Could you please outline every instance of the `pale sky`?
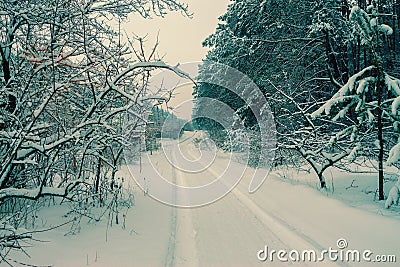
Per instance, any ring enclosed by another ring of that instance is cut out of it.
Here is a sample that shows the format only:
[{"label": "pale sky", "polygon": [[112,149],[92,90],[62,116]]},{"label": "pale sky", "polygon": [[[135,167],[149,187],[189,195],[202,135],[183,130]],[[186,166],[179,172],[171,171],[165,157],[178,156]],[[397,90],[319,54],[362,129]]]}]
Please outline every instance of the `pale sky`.
[{"label": "pale sky", "polygon": [[[179,13],[170,13],[164,18],[143,19],[136,15],[131,17],[122,27],[128,34],[134,33],[142,37],[147,35],[147,43],[148,49],[151,49],[156,39],[158,33],[159,35],[159,42],[158,53],[167,64],[174,65],[182,63],[202,61],[207,53],[207,48],[202,47],[202,43],[210,34],[214,33],[218,22],[218,17],[224,14],[229,3],[229,0],[182,0],[180,1],[189,4],[190,13],[194,13],[192,19],[183,16]],[[176,89],[175,99],[171,100],[170,105],[174,107],[187,100],[192,99],[192,86],[183,86]],[[176,109],[174,113],[178,116],[185,119],[190,119],[191,111],[191,107],[187,105],[181,109]]]}]

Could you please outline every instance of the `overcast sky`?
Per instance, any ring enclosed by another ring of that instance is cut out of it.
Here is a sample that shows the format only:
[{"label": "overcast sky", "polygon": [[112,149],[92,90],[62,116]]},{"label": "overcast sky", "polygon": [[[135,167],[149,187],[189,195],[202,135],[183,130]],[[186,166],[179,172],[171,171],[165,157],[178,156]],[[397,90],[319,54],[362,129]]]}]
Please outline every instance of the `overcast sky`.
[{"label": "overcast sky", "polygon": [[[134,33],[140,36],[148,35],[147,40],[148,49],[150,49],[154,43],[159,32],[159,46],[158,51],[160,56],[164,56],[163,59],[166,63],[173,65],[180,63],[194,62],[201,61],[205,56],[207,52],[206,48],[202,47],[202,43],[206,37],[215,32],[218,21],[218,17],[224,14],[229,3],[229,0],[183,0],[180,2],[188,3],[190,12],[194,14],[192,19],[183,16],[179,13],[170,13],[164,18],[143,19],[138,16],[132,16],[129,21],[122,26],[125,31],[129,34]],[[170,102],[171,106],[176,106],[181,102],[192,98],[192,90],[191,86],[184,86],[175,90],[176,94],[176,98]],[[185,109],[176,109],[176,115],[185,119],[190,119],[191,108],[185,105]]]}]

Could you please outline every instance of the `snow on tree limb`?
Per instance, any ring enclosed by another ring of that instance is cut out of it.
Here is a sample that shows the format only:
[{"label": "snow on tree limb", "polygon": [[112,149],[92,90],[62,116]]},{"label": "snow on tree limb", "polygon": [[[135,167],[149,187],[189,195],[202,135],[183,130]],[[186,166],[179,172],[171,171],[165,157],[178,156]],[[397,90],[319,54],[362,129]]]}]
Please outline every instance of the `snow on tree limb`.
[{"label": "snow on tree limb", "polygon": [[111,83],[113,84],[117,84],[119,80],[126,76],[131,72],[132,72],[137,69],[142,68],[151,68],[166,69],[170,70],[174,72],[181,77],[191,80],[194,84],[195,82],[192,77],[186,73],[180,70],[178,65],[174,67],[167,64],[161,61],[157,61],[155,62],[139,62],[134,64],[122,72],[117,76],[114,79]]},{"label": "snow on tree limb", "polygon": [[379,30],[383,33],[388,36],[388,35],[392,35],[393,33],[393,29],[389,26],[385,24],[381,24]]},{"label": "snow on tree limb", "polygon": [[[323,114],[330,115],[332,108],[337,105],[346,101],[351,100],[358,102],[362,99],[356,97],[357,95],[361,95],[367,91],[370,84],[376,80],[372,77],[367,77],[363,78],[366,73],[376,70],[376,67],[372,65],[372,66],[367,67],[362,70],[349,78],[348,82],[334,94],[334,96],[324,104],[317,110],[312,113],[311,117],[315,119],[323,115]],[[347,111],[347,108],[342,111],[338,113],[340,113],[337,119],[344,116]]]},{"label": "snow on tree limb", "polygon": [[390,166],[398,162],[400,158],[400,139],[399,139],[397,144],[390,149],[388,158],[386,163]]},{"label": "snow on tree limb", "polygon": [[67,186],[63,187],[39,187],[31,189],[9,187],[9,188],[0,189],[0,200],[3,200],[7,198],[24,198],[34,200],[44,196],[66,197],[70,191],[72,191],[75,187],[84,182],[84,181],[80,180],[78,181],[74,181],[70,182]]}]

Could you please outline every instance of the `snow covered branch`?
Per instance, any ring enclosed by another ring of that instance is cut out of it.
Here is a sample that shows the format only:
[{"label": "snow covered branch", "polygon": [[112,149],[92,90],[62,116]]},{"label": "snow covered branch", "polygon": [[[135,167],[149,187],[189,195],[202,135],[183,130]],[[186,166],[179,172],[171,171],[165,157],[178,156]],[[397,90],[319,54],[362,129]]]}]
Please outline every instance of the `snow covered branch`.
[{"label": "snow covered branch", "polygon": [[41,197],[46,196],[67,197],[69,193],[80,184],[85,182],[81,180],[76,181],[71,181],[67,186],[58,188],[59,187],[46,187],[46,186],[34,188],[35,189],[13,188],[12,187],[8,188],[0,189],[0,201],[4,201],[4,199],[9,198],[23,198],[27,199],[36,200]]}]

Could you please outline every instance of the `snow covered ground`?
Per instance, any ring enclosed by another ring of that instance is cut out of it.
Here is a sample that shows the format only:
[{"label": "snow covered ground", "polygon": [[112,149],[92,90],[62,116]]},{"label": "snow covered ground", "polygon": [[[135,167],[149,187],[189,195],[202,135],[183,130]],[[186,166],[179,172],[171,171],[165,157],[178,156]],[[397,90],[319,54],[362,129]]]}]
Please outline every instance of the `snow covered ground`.
[{"label": "snow covered ground", "polygon": [[[154,200],[135,187],[135,206],[128,211],[125,222],[108,228],[106,221],[94,223],[82,223],[80,231],[75,235],[64,235],[70,230],[70,226],[65,226],[49,232],[40,233],[35,237],[46,242],[33,242],[33,247],[27,249],[31,257],[15,253],[9,256],[17,261],[15,266],[25,266],[17,262],[43,266],[243,266],[284,266],[296,264],[303,266],[315,265],[332,266],[366,266],[365,262],[330,261],[327,257],[323,262],[281,262],[275,257],[274,262],[258,260],[258,256],[265,256],[259,252],[267,246],[269,250],[314,250],[319,253],[325,249],[338,249],[337,240],[344,239],[348,246],[342,250],[371,250],[373,259],[376,255],[395,255],[400,262],[400,225],[399,206],[386,210],[383,202],[373,201],[376,187],[376,174],[349,174],[337,170],[327,171],[328,185],[332,188],[332,176],[334,189],[329,192],[322,192],[316,189],[317,180],[314,174],[285,169],[275,170],[254,195],[247,192],[252,170],[247,169],[241,181],[235,189],[217,202],[199,208],[185,209],[173,208]],[[212,165],[202,172],[190,174],[173,168],[162,153],[158,152],[150,156],[158,171],[178,184],[189,186],[205,184],[210,182],[228,166],[240,170],[242,166],[229,160],[227,156],[219,152]],[[49,219],[36,226],[42,228],[58,224],[64,219],[65,209],[59,206],[53,206],[40,211]],[[188,140],[181,145],[181,152],[188,158],[195,159],[201,154],[192,141]],[[120,171],[119,176],[130,177],[129,170],[125,168]],[[378,266],[396,266],[396,263],[382,263]],[[387,182],[386,193],[390,188],[391,182]],[[143,166],[151,166],[144,161]],[[148,186],[151,194],[151,182]]]},{"label": "snow covered ground", "polygon": [[[327,181],[328,190],[320,193],[327,195],[327,197],[337,199],[345,203],[350,206],[358,208],[376,214],[400,219],[400,206],[393,206],[389,209],[384,209],[384,201],[378,201],[378,192],[377,194],[378,182],[377,171],[372,166],[373,163],[369,163],[368,167],[352,164],[351,169],[355,171],[352,173],[336,168],[329,169],[324,173]],[[296,185],[305,185],[317,189],[319,183],[315,175],[312,170],[303,170],[284,168],[272,171],[275,176],[283,181]],[[386,196],[400,175],[394,167],[389,167],[385,174],[384,190]]]}]

